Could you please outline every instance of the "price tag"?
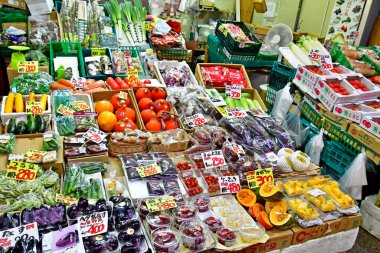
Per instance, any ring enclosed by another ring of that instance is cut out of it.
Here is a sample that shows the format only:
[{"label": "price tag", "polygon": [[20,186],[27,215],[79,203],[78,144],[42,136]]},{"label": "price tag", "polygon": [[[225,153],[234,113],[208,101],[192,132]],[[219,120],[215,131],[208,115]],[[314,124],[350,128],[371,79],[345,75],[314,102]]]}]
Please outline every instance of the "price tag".
[{"label": "price tag", "polygon": [[126,92],[120,91],[118,97],[121,99],[126,100],[128,98],[128,94]]},{"label": "price tag", "polygon": [[222,195],[223,194],[230,194],[239,192],[240,190],[241,189],[239,176],[221,176],[223,177],[219,177],[219,183]]},{"label": "price tag", "polygon": [[17,227],[6,230],[1,231],[0,243],[0,247],[6,248],[8,247],[15,246],[16,242],[21,238],[26,239],[34,239],[39,240],[39,236],[37,223],[36,222],[32,223],[31,223]]},{"label": "price tag", "polygon": [[84,237],[96,235],[104,233],[108,231],[108,213],[109,212],[106,211],[102,212],[98,212],[88,215],[82,216],[78,218],[78,222],[80,226],[80,231],[81,237]]},{"label": "price tag", "polygon": [[246,117],[247,115],[247,114],[245,110],[241,108],[226,108],[225,111],[226,111],[229,118],[231,118]]},{"label": "price tag", "polygon": [[70,204],[78,200],[76,198],[66,197],[61,194],[56,194],[56,201],[59,202],[66,204]]},{"label": "price tag", "polygon": [[145,30],[150,31],[154,30],[155,29],[155,25],[154,22],[150,21],[145,21],[144,24]]},{"label": "price tag", "polygon": [[227,85],[225,86],[226,90],[226,96],[228,96],[232,98],[239,99],[241,98],[241,87],[237,86],[231,86]]},{"label": "price tag", "polygon": [[228,114],[225,109],[219,106],[214,107],[216,108],[223,117],[228,117]]},{"label": "price tag", "polygon": [[255,175],[254,171],[250,171],[245,173],[249,189],[253,189],[258,187],[255,179]]},{"label": "price tag", "polygon": [[206,89],[205,91],[207,95],[211,101],[211,102],[215,107],[218,106],[225,106],[226,104],[226,103],[223,98],[218,91],[214,88],[212,89]]},{"label": "price tag", "polygon": [[39,69],[39,65],[38,61],[20,61],[18,64],[18,73],[37,73]]},{"label": "price tag", "polygon": [[91,51],[91,56],[99,56],[106,55],[106,49],[104,48],[92,48]]},{"label": "price tag", "polygon": [[320,59],[320,54],[319,50],[317,50],[311,49],[308,55],[311,60],[314,60],[319,61]]},{"label": "price tag", "polygon": [[327,194],[323,191],[317,188],[310,190],[306,193],[308,193],[313,196],[316,197],[318,197],[319,195],[323,195]]},{"label": "price tag", "polygon": [[279,158],[274,152],[267,152],[269,153],[265,153],[265,155],[270,162],[276,162],[280,159]]},{"label": "price tag", "polygon": [[126,80],[127,78],[127,82],[129,85],[138,86],[139,84],[139,82],[138,71],[134,69],[135,70],[128,70]]},{"label": "price tag", "polygon": [[42,103],[41,102],[33,101],[27,101],[26,104],[26,113],[29,114],[43,114],[44,111],[42,107]]},{"label": "price tag", "polygon": [[175,201],[173,196],[164,196],[162,197],[151,199],[146,200],[146,204],[149,212],[154,212],[166,210],[171,209],[177,207],[177,205]]},{"label": "price tag", "polygon": [[203,114],[199,113],[192,116],[187,117],[185,118],[185,122],[191,127],[201,126],[202,125],[206,123],[206,120]]},{"label": "price tag", "polygon": [[49,152],[45,151],[31,149],[23,156],[27,159],[28,162],[37,163],[42,163],[42,160],[47,153]]},{"label": "price tag", "polygon": [[228,143],[227,146],[230,150],[237,154],[245,154],[245,151],[241,145],[234,143]]},{"label": "price tag", "polygon": [[142,166],[137,167],[136,169],[139,174],[142,178],[162,173],[161,168],[157,163],[152,163],[154,164],[150,164]]},{"label": "price tag", "polygon": [[322,69],[326,70],[330,70],[334,68],[333,67],[332,60],[330,55],[321,55],[320,58],[321,56],[320,61],[321,59],[321,65]]},{"label": "price tag", "polygon": [[90,109],[90,107],[83,101],[72,101],[71,104],[73,107],[75,111],[89,111]]},{"label": "price tag", "polygon": [[7,171],[5,176],[6,178],[18,180],[23,181],[34,181],[39,167],[38,165],[19,161],[11,160],[7,166]]},{"label": "price tag", "polygon": [[226,164],[223,154],[221,150],[214,150],[212,151],[206,152],[201,154],[206,169],[216,167],[222,166]]},{"label": "price tag", "polygon": [[58,107],[57,113],[58,113],[64,116],[73,116],[73,114],[75,111],[68,107],[62,104]]},{"label": "price tag", "polygon": [[107,135],[107,134],[100,130],[93,127],[91,127],[83,136],[83,138],[85,138],[96,143],[100,144],[103,140]]},{"label": "price tag", "polygon": [[87,86],[87,82],[86,78],[82,77],[77,77],[79,78],[72,77],[71,79],[71,83],[73,83],[75,87],[80,89],[88,87]]},{"label": "price tag", "polygon": [[254,173],[255,173],[254,178],[256,187],[261,187],[264,183],[269,182],[274,182],[273,172],[272,169],[268,168],[264,169],[255,170]]}]

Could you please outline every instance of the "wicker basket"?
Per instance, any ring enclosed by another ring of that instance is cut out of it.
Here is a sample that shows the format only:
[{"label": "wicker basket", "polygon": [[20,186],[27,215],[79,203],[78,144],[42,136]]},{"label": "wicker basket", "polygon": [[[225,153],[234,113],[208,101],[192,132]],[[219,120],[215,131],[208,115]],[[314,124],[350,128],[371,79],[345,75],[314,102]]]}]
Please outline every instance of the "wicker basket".
[{"label": "wicker basket", "polygon": [[112,156],[119,156],[124,154],[139,153],[144,153],[148,151],[147,141],[146,141],[143,143],[136,144],[130,143],[120,142],[114,143],[116,142],[110,142],[109,145],[109,154]]},{"label": "wicker basket", "polygon": [[182,141],[169,144],[150,144],[152,151],[157,152],[174,152],[186,150],[188,146],[189,141],[188,139]]}]

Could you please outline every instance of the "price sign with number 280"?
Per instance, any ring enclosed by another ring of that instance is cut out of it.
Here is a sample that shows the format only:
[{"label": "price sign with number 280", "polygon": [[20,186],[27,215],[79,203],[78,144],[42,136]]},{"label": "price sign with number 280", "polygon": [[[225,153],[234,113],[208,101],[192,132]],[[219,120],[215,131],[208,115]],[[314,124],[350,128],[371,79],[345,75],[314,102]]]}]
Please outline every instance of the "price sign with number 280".
[{"label": "price sign with number 280", "polygon": [[23,162],[14,160],[11,160],[7,167],[6,178],[14,179],[24,181],[34,181],[38,170],[38,165]]}]

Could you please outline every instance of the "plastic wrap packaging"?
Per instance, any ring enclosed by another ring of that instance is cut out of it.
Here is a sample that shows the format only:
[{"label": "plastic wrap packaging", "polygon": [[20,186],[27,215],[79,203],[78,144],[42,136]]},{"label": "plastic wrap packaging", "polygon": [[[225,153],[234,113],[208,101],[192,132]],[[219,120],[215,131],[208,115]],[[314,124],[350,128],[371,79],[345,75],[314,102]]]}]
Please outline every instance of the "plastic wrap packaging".
[{"label": "plastic wrap packaging", "polygon": [[50,41],[59,41],[59,27],[57,21],[52,20],[50,19],[50,15],[34,15],[36,16],[31,16],[29,17],[29,21],[31,25],[31,27],[29,27],[29,35],[30,45],[33,46],[42,46],[46,45],[50,43]]},{"label": "plastic wrap packaging", "polygon": [[309,155],[310,159],[314,164],[319,165],[320,160],[320,156],[324,147],[323,136],[323,129],[321,129],[318,135],[316,135],[310,139],[305,148],[305,153],[307,153]]},{"label": "plastic wrap packaging", "polygon": [[291,97],[290,91],[290,87],[291,83],[288,83],[283,89],[277,92],[276,97],[275,103],[274,103],[271,114],[277,119],[281,121],[283,121],[290,107],[293,102],[292,95]]},{"label": "plastic wrap packaging", "polygon": [[25,53],[25,55],[26,59],[32,61],[38,61],[40,67],[41,66],[49,66],[49,58],[42,53],[41,51],[37,50],[30,50]]},{"label": "plastic wrap packaging", "polygon": [[43,135],[43,147],[45,151],[51,151],[58,150],[60,147],[59,141],[59,137],[56,133],[52,132],[45,132]]},{"label": "plastic wrap packaging", "polygon": [[363,149],[360,154],[358,154],[348,169],[339,181],[340,184],[351,197],[357,200],[361,200],[362,196],[362,186],[367,185],[366,166],[366,162],[367,156],[365,150]]},{"label": "plastic wrap packaging", "polygon": [[301,102],[299,105],[287,114],[283,122],[283,126],[286,131],[287,131],[294,142],[295,143],[295,147],[301,147],[304,142],[306,139],[309,130],[308,126],[307,128],[303,127],[302,123],[301,122],[301,110],[300,110],[302,107],[304,102]]},{"label": "plastic wrap packaging", "polygon": [[15,139],[16,139],[14,134],[2,134],[4,135],[0,135],[0,153],[5,153],[9,154],[13,152],[15,144]]}]

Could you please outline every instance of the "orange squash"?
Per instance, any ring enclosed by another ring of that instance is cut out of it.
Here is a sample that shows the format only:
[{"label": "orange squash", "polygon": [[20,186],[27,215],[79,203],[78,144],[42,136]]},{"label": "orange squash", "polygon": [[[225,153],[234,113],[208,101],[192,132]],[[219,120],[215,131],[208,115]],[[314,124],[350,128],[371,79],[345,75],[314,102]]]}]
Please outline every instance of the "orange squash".
[{"label": "orange squash", "polygon": [[110,101],[114,108],[114,110],[116,110],[123,105],[126,105],[128,108],[131,104],[131,102],[129,97],[128,97],[125,99],[123,99],[119,98],[119,94],[121,93],[116,93],[111,97]]},{"label": "orange squash", "polygon": [[165,89],[158,87],[157,87],[153,89],[151,93],[152,95],[152,99],[155,101],[159,99],[166,99],[167,95],[166,91],[165,90]]},{"label": "orange squash", "polygon": [[147,131],[162,131],[162,125],[160,121],[158,121],[155,114],[152,114],[152,115],[151,119],[147,122],[145,126]]},{"label": "orange squash", "polygon": [[136,100],[139,102],[141,99],[146,98],[152,99],[152,95],[149,89],[147,88],[140,88],[136,90],[135,95]]},{"label": "orange squash", "polygon": [[250,209],[248,210],[250,215],[257,220],[258,217],[261,212],[265,211],[265,209],[263,205],[259,203],[256,203],[248,208]]},{"label": "orange squash", "polygon": [[151,108],[153,105],[153,101],[151,99],[147,98],[143,98],[138,102],[138,106],[140,110],[140,111]]},{"label": "orange squash", "polygon": [[162,110],[158,112],[157,115],[157,119],[160,120],[164,120],[164,121],[168,120],[172,118],[172,116],[169,111],[165,110]]},{"label": "orange squash", "polygon": [[264,211],[261,211],[257,219],[258,223],[263,226],[266,230],[272,229],[273,228],[273,224],[270,222],[268,214]]},{"label": "orange squash", "polygon": [[177,120],[173,118],[170,119],[165,121],[164,120],[165,130],[169,130],[178,129],[179,127]]},{"label": "orange squash", "polygon": [[287,201],[283,199],[283,200],[276,202],[272,202],[266,201],[265,206],[265,211],[269,214],[271,210],[272,209],[276,206],[280,206],[286,213],[287,209]]},{"label": "orange squash", "polygon": [[236,197],[240,204],[246,207],[249,207],[255,204],[257,199],[256,194],[252,191],[249,189],[242,189],[237,193]]},{"label": "orange squash", "polygon": [[104,100],[102,101],[100,101],[96,103],[95,107],[95,111],[99,114],[100,114],[105,111],[111,112],[112,113],[114,112],[114,108],[111,102]]},{"label": "orange squash", "polygon": [[136,112],[132,109],[124,105],[118,109],[115,114],[118,120],[126,119],[127,118],[133,121],[135,121],[136,116]]},{"label": "orange squash", "polygon": [[159,100],[155,100],[153,104],[155,112],[157,113],[163,110],[168,111],[170,111],[170,106],[169,102],[164,99],[157,99]]},{"label": "orange squash", "polygon": [[144,123],[146,123],[151,119],[152,115],[155,112],[151,109],[144,109],[146,110],[142,110],[141,113],[142,118]]},{"label": "orange squash", "polygon": [[120,120],[115,124],[114,129],[115,132],[124,132],[126,128],[127,129],[130,129],[135,130],[136,128],[136,124],[132,121],[129,119],[124,119]]},{"label": "orange squash", "polygon": [[104,112],[103,112],[99,115],[97,120],[98,122],[99,128],[103,131],[108,132],[112,131],[114,127],[117,122],[117,119],[115,115],[111,112],[106,111]]}]

